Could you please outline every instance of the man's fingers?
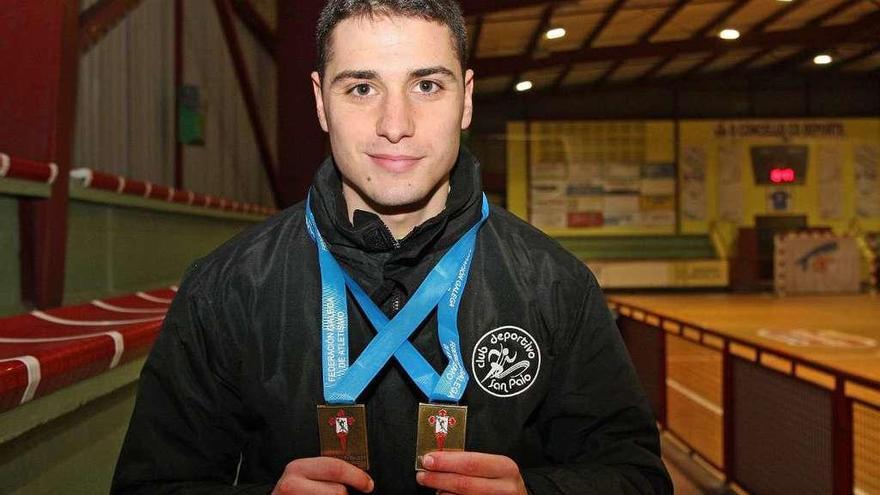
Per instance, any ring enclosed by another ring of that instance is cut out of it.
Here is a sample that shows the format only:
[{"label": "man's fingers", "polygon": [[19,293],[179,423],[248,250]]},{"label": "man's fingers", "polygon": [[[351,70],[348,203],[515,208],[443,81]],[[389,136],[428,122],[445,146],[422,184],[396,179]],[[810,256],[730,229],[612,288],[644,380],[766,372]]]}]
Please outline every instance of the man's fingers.
[{"label": "man's fingers", "polygon": [[292,478],[289,480],[284,480],[276,486],[273,495],[298,495],[302,494],[315,495],[347,495],[348,491],[345,486],[339,483],[324,481],[317,481],[301,478]]},{"label": "man's fingers", "polygon": [[505,456],[474,452],[444,452],[432,452],[422,457],[422,464],[428,471],[456,473],[471,476],[490,478],[519,477],[519,468],[513,460]]},{"label": "man's fingers", "polygon": [[458,495],[515,495],[519,494],[517,483],[512,479],[493,479],[470,476],[455,473],[423,471],[417,473],[417,481],[420,485],[435,489],[440,493],[452,493]]},{"label": "man's fingers", "polygon": [[374,486],[373,481],[365,471],[342,460],[328,457],[316,457],[296,460],[287,465],[286,472],[295,473],[310,480],[335,482],[349,486],[362,492],[371,492]]}]

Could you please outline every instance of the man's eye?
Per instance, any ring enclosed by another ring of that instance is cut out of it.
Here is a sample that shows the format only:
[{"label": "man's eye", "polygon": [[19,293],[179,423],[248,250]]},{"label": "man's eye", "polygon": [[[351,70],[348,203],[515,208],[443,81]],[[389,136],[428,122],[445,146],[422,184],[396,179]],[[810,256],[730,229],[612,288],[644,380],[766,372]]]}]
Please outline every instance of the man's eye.
[{"label": "man's eye", "polygon": [[351,91],[358,96],[365,96],[369,95],[371,91],[371,87],[367,84],[357,84]]},{"label": "man's eye", "polygon": [[418,91],[425,93],[433,93],[438,92],[440,88],[438,84],[432,81],[426,81],[420,81],[418,84]]}]

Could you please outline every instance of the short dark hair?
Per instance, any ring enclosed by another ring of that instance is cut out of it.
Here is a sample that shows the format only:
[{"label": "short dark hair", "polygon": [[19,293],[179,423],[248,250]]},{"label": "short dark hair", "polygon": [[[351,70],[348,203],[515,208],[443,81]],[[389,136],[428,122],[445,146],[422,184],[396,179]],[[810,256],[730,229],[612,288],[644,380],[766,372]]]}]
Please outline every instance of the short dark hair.
[{"label": "short dark hair", "polygon": [[328,0],[321,12],[318,20],[316,32],[317,52],[317,69],[322,78],[328,61],[331,55],[329,45],[331,34],[336,25],[345,19],[353,17],[393,16],[414,17],[443,24],[449,28],[452,35],[453,47],[457,54],[463,72],[467,62],[467,37],[465,23],[461,9],[456,0]]}]

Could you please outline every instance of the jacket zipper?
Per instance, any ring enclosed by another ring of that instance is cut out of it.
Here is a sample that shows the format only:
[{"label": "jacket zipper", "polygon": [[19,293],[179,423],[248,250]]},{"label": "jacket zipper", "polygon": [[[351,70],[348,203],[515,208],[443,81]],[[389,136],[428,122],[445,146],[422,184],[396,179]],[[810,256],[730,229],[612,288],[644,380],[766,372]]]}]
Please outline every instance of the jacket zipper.
[{"label": "jacket zipper", "polygon": [[[391,302],[392,315],[397,314],[400,309],[401,298],[399,292],[395,289],[393,293],[393,298]],[[381,222],[382,225],[392,242],[393,249],[399,249],[401,245],[400,241],[395,238],[393,234],[385,223]]]},{"label": "jacket zipper", "polygon": [[388,236],[392,241],[392,245],[394,249],[399,249],[401,245],[399,240],[396,239],[393,234],[388,227],[384,222],[380,222],[388,235]]}]

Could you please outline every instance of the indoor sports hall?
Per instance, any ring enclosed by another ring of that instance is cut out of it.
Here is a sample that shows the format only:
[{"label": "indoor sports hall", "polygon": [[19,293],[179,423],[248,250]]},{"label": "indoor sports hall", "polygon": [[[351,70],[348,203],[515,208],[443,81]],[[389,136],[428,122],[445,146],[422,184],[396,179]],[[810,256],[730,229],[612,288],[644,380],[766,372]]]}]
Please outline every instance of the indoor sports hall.
[{"label": "indoor sports hall", "polygon": [[[659,429],[664,462],[679,494],[880,494],[880,10],[880,0],[458,0],[466,23],[467,68],[473,70],[473,118],[460,141],[478,160],[483,191],[494,209],[505,209],[554,240],[589,268],[601,287]],[[320,164],[331,152],[330,139],[319,123],[311,73],[316,69],[316,27],[324,0],[0,0],[0,335],[0,494],[108,494],[138,392],[139,375],[190,266],[236,236],[274,220],[305,200]]]}]

